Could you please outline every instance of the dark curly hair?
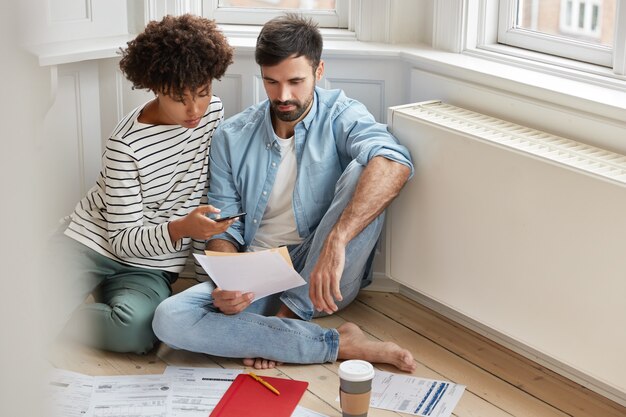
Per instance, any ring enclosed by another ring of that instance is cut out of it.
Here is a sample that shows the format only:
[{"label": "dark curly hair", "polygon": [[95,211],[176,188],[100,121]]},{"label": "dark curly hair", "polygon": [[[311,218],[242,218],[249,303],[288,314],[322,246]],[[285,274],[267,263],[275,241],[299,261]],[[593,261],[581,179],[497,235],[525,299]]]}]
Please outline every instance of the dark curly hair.
[{"label": "dark curly hair", "polygon": [[128,47],[121,52],[120,68],[134,88],[147,89],[177,98],[183,97],[186,88],[192,92],[223,76],[227,68],[232,62],[233,51],[224,35],[219,31],[214,21],[187,14],[180,16],[166,16],[159,22],[155,21],[149,22],[144,31],[133,40],[127,43]]}]

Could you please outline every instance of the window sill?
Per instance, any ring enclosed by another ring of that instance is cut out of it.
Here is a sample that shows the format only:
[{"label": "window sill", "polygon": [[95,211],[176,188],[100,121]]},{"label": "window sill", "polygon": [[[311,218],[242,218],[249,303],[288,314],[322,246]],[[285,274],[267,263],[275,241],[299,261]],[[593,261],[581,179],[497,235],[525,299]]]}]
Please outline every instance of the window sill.
[{"label": "window sill", "polygon": [[[27,49],[37,57],[40,66],[60,65],[89,60],[111,58],[118,56],[119,49],[125,47],[127,42],[133,39],[137,35],[131,34],[118,36],[77,40],[44,44],[27,47]],[[219,25],[220,29],[226,34],[232,46],[241,51],[253,50],[261,27],[253,25]],[[347,30],[321,28],[325,41],[356,42],[355,33]]]},{"label": "window sill", "polygon": [[[602,75],[602,69],[597,69],[595,74],[571,68],[558,68],[554,65],[529,61],[522,58],[509,56],[495,51],[473,50],[458,54],[434,49],[428,46],[389,44],[356,41],[353,31],[324,29],[325,48],[323,57],[328,58],[383,60],[396,60],[405,62],[417,68],[452,78],[482,85],[508,93],[545,101],[621,122],[626,121],[626,79],[609,74],[609,69]],[[66,64],[81,61],[116,57],[120,48],[135,36],[124,35],[108,38],[92,39],[43,45],[29,49],[39,58],[39,64],[43,66]],[[260,27],[256,26],[222,25],[222,29],[238,53],[252,53]]]},{"label": "window sill", "polygon": [[402,53],[406,61],[421,69],[452,78],[485,86],[489,88],[558,105],[575,110],[592,114],[600,117],[613,119],[622,123],[626,118],[626,79],[611,73],[609,69],[594,67],[595,73],[588,72],[586,68],[577,69],[557,67],[553,64],[534,62],[518,57],[507,56],[499,52],[479,50],[466,51],[461,54],[437,50],[427,47],[407,47]]}]

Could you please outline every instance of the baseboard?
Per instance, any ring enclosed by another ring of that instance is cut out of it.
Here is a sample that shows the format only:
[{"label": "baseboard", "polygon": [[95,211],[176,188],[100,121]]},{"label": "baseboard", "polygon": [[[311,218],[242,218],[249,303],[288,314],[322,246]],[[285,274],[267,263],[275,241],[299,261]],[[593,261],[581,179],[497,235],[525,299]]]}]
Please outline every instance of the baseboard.
[{"label": "baseboard", "polygon": [[396,293],[400,292],[400,284],[393,280],[389,278],[383,273],[374,272],[373,277],[372,283],[365,288],[369,291]]},{"label": "baseboard", "polygon": [[549,369],[609,399],[621,405],[626,407],[626,394],[572,367],[542,353],[465,315],[438,301],[402,285],[396,284],[400,287],[398,293],[472,330],[536,363]]}]

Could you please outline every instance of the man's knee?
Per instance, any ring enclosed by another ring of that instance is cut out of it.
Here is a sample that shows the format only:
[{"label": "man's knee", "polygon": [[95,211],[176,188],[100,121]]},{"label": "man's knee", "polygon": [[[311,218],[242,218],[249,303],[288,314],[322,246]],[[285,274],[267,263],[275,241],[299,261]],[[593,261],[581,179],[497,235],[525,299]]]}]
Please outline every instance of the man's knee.
[{"label": "man's knee", "polygon": [[336,191],[340,191],[343,189],[352,190],[356,188],[356,186],[365,167],[359,163],[355,160],[352,160],[344,170],[337,183]]}]

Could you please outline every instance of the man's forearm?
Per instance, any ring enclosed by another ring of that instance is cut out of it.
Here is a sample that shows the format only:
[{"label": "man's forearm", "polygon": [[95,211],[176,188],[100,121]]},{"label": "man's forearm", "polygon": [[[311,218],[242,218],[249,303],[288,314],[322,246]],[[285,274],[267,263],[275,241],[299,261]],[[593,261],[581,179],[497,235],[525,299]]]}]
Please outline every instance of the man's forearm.
[{"label": "man's forearm", "polygon": [[223,252],[234,253],[238,252],[236,245],[229,241],[224,239],[214,239],[207,242],[206,246],[206,250],[219,252]]},{"label": "man's forearm", "polygon": [[329,235],[329,239],[336,239],[340,242],[346,244],[382,213],[399,193],[410,176],[410,168],[394,161],[379,156],[372,159],[365,168],[362,173],[351,201],[346,207],[339,220]]}]

